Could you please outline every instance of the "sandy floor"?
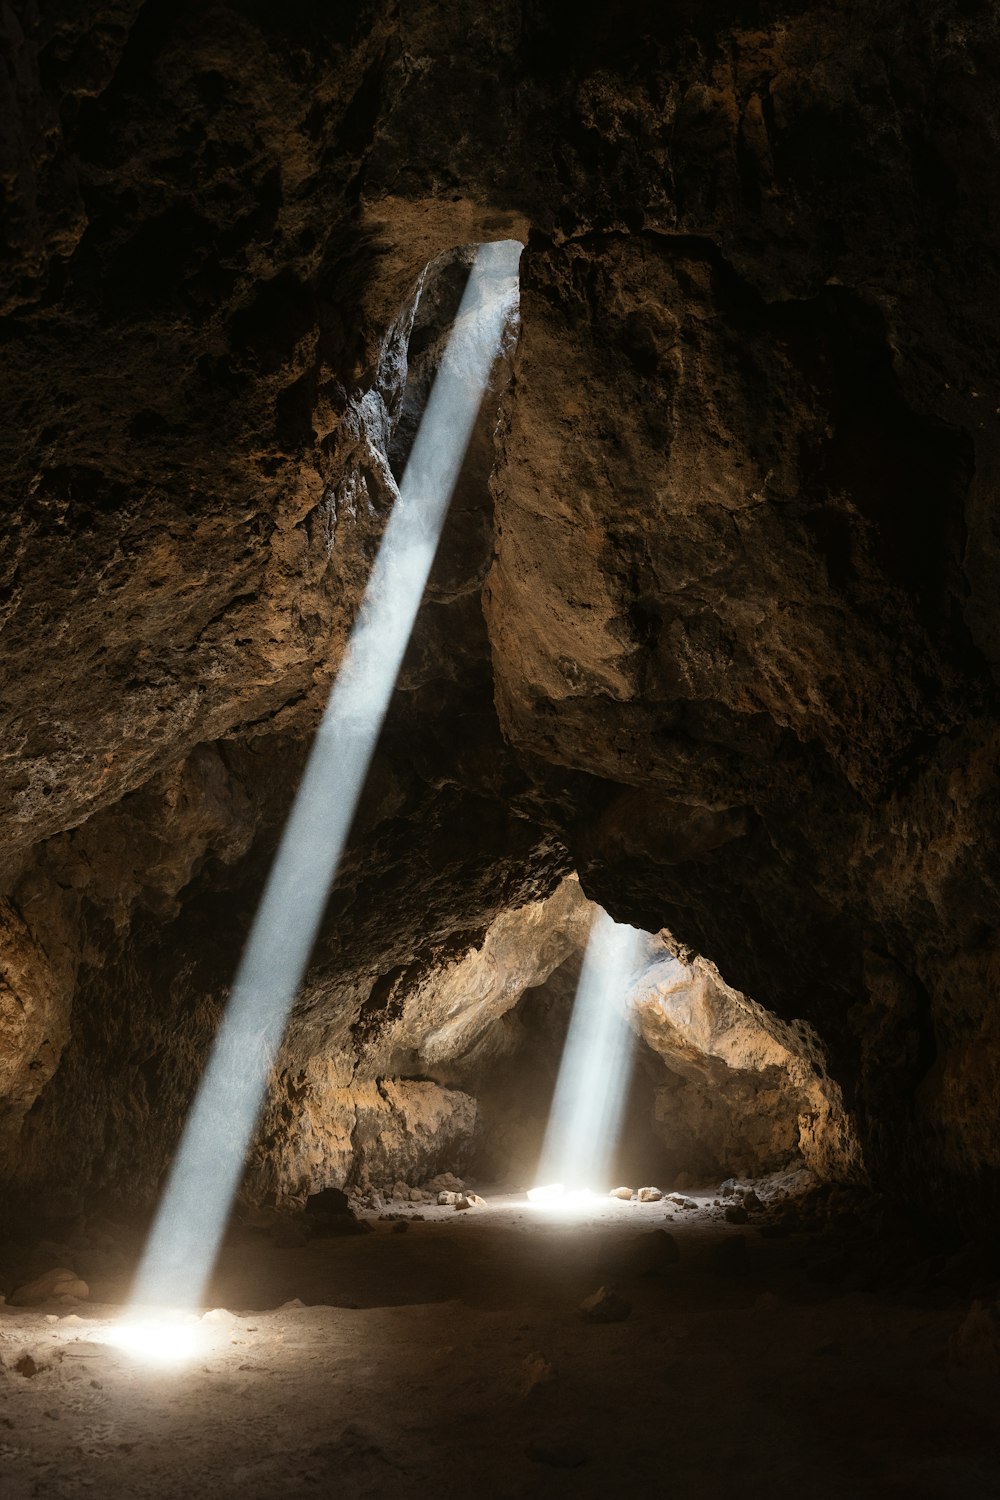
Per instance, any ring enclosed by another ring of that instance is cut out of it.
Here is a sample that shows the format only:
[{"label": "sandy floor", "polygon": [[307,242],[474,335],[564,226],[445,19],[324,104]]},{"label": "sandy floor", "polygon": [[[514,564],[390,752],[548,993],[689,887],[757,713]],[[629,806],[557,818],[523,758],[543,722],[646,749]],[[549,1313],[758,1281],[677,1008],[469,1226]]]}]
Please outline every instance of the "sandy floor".
[{"label": "sandy floor", "polygon": [[[971,1500],[1000,1496],[1000,1381],[951,1367],[947,1347],[966,1309],[937,1299],[834,1293],[805,1274],[800,1239],[773,1241],[711,1219],[706,1199],[697,1212],[604,1201],[576,1221],[501,1197],[474,1211],[428,1210],[402,1234],[384,1220],[370,1236],[317,1240],[300,1249],[274,1249],[263,1235],[244,1234],[226,1248],[213,1290],[214,1301],[238,1315],[210,1315],[195,1326],[202,1345],[192,1360],[158,1369],[105,1341],[124,1288],[99,1281],[76,1314],[0,1308],[0,1492],[4,1500],[86,1493],[116,1497],[419,1496],[576,1497],[636,1495],[832,1500]],[[634,1275],[635,1237],[665,1226],[679,1242],[680,1264],[651,1275]],[[633,1306],[626,1321],[596,1326],[580,1320],[580,1300],[610,1281]],[[745,1238],[749,1263],[741,1269],[720,1261],[719,1242]]]}]

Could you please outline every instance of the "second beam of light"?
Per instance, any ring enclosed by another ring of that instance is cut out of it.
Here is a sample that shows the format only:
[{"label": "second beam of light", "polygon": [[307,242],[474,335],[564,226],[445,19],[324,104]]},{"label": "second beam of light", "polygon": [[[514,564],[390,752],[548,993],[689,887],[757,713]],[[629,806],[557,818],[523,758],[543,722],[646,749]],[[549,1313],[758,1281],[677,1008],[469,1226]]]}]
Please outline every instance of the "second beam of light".
[{"label": "second beam of light", "polygon": [[519,242],[505,241],[478,247],[451,338],[443,357],[369,581],[359,615],[318,731],[241,960],[223,1020],[186,1126],[133,1288],[132,1305],[190,1308],[200,1304],[218,1251],[268,1081],[334,879],[434,557],[447,509],[505,326],[516,306]]},{"label": "second beam of light", "polygon": [[634,1056],[634,1039],[628,1016],[628,999],[648,941],[646,933],[614,921],[601,909],[592,923],[556,1084],[539,1169],[540,1186],[529,1193],[529,1198],[538,1203],[569,1204],[605,1184],[619,1140]]}]

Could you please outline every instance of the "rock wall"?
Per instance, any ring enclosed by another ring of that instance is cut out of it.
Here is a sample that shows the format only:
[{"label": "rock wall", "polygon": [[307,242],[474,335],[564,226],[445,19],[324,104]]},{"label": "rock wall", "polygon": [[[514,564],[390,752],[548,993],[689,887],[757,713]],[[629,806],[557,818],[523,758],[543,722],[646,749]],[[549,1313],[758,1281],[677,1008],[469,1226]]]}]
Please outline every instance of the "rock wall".
[{"label": "rock wall", "polygon": [[[246,1191],[259,1198],[292,1199],[327,1186],[390,1189],[397,1180],[419,1183],[441,1171],[470,1172],[480,1180],[524,1187],[534,1185],[587,937],[597,908],[585,898],[575,877],[569,877],[546,899],[501,913],[467,953],[382,997],[378,1025],[365,1024],[373,1009],[370,996],[335,1054],[330,1039],[301,1066],[309,1034],[293,1026],[256,1150]],[[629,993],[607,999],[627,1006],[637,1048],[613,1176],[662,1182],[760,1175],[803,1159],[817,1176],[829,1180],[865,1179],[859,1142],[836,1085],[825,1072],[823,1048],[804,1022],[789,1027],[724,984],[709,964],[696,957],[685,963],[673,955],[669,933],[649,940],[645,968]]]},{"label": "rock wall", "polygon": [[715,1176],[755,1176],[779,1169],[799,1155],[818,1178],[826,1180],[865,1180],[865,1166],[854,1123],[845,1108],[841,1091],[827,1073],[822,1045],[804,1020],[785,1025],[763,1007],[725,985],[713,967],[700,957],[684,962],[669,951],[652,961],[631,1000],[638,1033],[671,1073],[669,1083],[656,1079],[654,1111],[656,1123],[675,1173],[682,1171],[699,1181]]},{"label": "rock wall", "polygon": [[[5,1174],[27,1193],[101,1191],[148,1198],[166,1162],[231,976],[309,734],[340,656],[393,494],[393,430],[404,436],[423,377],[407,380],[407,345],[424,267],[462,245],[511,235],[525,240],[521,338],[502,406],[491,501],[486,421],[397,696],[295,1021],[296,1066],[374,1047],[395,1026],[401,1059],[425,1044],[402,1020],[426,976],[479,943],[499,913],[547,896],[570,868],[614,916],[672,934],[784,1026],[806,1023],[878,1184],[982,1228],[1000,1222],[997,701],[998,225],[991,159],[1000,111],[998,21],[986,3],[767,6],[525,3],[264,5],[255,0],[33,0],[2,10],[3,309],[0,768]],[[432,349],[442,324],[417,325]]]}]

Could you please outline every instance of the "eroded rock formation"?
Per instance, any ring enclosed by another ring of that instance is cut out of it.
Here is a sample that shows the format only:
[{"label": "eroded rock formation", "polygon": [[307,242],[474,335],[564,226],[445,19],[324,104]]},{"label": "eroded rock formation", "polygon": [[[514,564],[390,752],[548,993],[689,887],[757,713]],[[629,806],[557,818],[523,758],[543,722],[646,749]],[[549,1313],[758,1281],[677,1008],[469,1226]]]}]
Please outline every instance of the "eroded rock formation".
[{"label": "eroded rock formation", "polygon": [[[492,413],[483,422],[294,1023],[254,1169],[273,1181],[332,1171],[335,1107],[294,1147],[299,1076],[309,1099],[358,1085],[357,1110],[383,1111],[373,1080],[429,1071],[442,1025],[459,1055],[495,1002],[490,983],[433,998],[433,982],[575,867],[593,900],[707,958],[763,1018],[784,1098],[815,1119],[824,1171],[856,1158],[847,1116],[876,1182],[977,1225],[995,1222],[1000,1196],[997,874],[997,232],[991,170],[998,97],[997,19],[987,5],[814,5],[748,16],[740,6],[501,4],[344,6],[36,0],[2,10],[4,525],[0,572],[5,677],[1,699],[3,1173],[24,1190],[150,1197],[173,1148],[321,704],[342,650],[394,492],[393,469],[445,325],[455,249],[488,238],[522,237],[522,330],[505,391],[490,492]],[[728,1066],[729,1000],[708,1018],[701,1067]],[[407,346],[423,269],[440,255],[438,289],[418,316],[409,383]]]}]

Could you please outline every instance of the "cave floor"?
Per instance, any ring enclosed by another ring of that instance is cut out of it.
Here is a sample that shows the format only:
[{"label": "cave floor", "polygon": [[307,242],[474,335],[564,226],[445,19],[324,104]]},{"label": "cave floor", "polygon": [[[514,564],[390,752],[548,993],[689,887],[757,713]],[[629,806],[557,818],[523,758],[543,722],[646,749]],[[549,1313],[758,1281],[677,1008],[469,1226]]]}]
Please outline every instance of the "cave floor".
[{"label": "cave floor", "polygon": [[[838,1292],[810,1277],[798,1238],[772,1240],[721,1222],[703,1198],[697,1211],[602,1201],[575,1221],[501,1196],[470,1212],[422,1208],[405,1233],[379,1219],[374,1233],[277,1250],[263,1234],[242,1233],[227,1243],[211,1292],[218,1311],[196,1324],[203,1346],[192,1362],[160,1369],[102,1342],[126,1288],[97,1281],[78,1311],[0,1309],[0,1494],[3,1500],[88,1493],[114,1497],[427,1496],[721,1496],[925,1500],[1000,1496],[1000,1381],[951,1365],[948,1344],[968,1308],[937,1296]],[[580,1300],[611,1282],[632,1305],[625,1321],[594,1325],[580,1319]],[[680,1263],[642,1276],[639,1236],[664,1227],[676,1238]],[[719,1246],[742,1236],[747,1254],[730,1259]]]}]

